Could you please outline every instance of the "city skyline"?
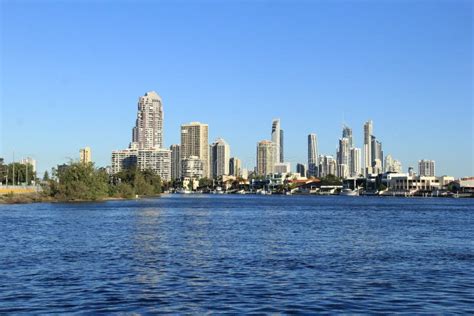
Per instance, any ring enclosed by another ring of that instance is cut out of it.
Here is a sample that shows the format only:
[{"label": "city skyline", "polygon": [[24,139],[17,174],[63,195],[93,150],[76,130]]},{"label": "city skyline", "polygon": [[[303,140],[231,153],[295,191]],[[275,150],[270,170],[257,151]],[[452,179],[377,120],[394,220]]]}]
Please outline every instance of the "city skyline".
[{"label": "city skyline", "polygon": [[[204,5],[201,12],[207,19],[194,13],[195,5],[151,5],[148,13],[130,4],[123,6],[95,4],[93,13],[76,3],[73,10],[67,10],[59,4],[48,3],[26,7],[11,2],[1,4],[5,15],[1,23],[6,46],[2,46],[2,77],[10,79],[3,82],[0,156],[11,162],[14,151],[17,158],[32,157],[38,162],[38,174],[72,158],[78,159],[78,149],[87,145],[92,149],[94,162],[99,166],[110,165],[110,151],[126,147],[136,110],[136,97],[147,91],[158,91],[166,108],[164,148],[180,143],[179,127],[185,122],[200,121],[209,124],[209,141],[222,137],[231,145],[233,155],[242,160],[242,168],[252,169],[255,164],[255,143],[270,138],[269,127],[273,118],[278,117],[284,130],[285,161],[291,162],[292,168],[307,161],[307,135],[314,132],[318,137],[318,153],[335,157],[343,123],[352,128],[354,143],[364,154],[362,124],[368,120],[374,121],[374,133],[383,144],[383,151],[401,162],[405,173],[410,166],[416,169],[421,159],[436,160],[436,173],[459,177],[473,175],[472,82],[472,31],[470,27],[472,7],[468,2],[405,4],[401,3],[363,4],[339,3],[337,7],[325,2],[295,5],[233,4],[220,6]],[[125,15],[139,11],[142,15],[156,17],[158,25],[121,23]],[[125,44],[134,47],[145,40],[158,36],[161,40],[150,43],[153,53],[136,49],[123,49]],[[160,31],[160,27],[176,29],[172,37]],[[103,21],[109,22],[114,28],[93,28]],[[401,19],[406,23],[395,30],[389,25]],[[79,38],[63,36],[80,31],[87,35]],[[172,20],[177,16],[187,18],[181,25]],[[87,16],[91,26],[84,25],[79,18]],[[192,48],[193,55],[182,49],[187,45]],[[354,14],[344,15],[341,6]],[[29,20],[24,26],[16,21]],[[434,16],[445,23],[426,17]],[[415,134],[423,128],[423,135]],[[223,28],[211,28],[216,24]]]}]

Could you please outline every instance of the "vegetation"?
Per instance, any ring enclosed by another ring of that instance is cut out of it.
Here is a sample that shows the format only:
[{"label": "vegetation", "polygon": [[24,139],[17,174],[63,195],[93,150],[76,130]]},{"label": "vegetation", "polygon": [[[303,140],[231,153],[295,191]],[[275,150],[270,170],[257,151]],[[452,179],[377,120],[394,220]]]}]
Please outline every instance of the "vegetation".
[{"label": "vegetation", "polygon": [[135,167],[126,169],[116,174],[113,179],[110,189],[111,196],[118,197],[129,198],[138,195],[156,195],[162,193],[162,182],[160,177],[150,170],[140,171]]},{"label": "vegetation", "polygon": [[30,164],[20,164],[22,163],[11,163],[7,165],[1,164],[0,167],[0,183],[7,185],[20,184],[24,184],[31,185],[36,179],[36,174],[33,170],[33,166]]}]

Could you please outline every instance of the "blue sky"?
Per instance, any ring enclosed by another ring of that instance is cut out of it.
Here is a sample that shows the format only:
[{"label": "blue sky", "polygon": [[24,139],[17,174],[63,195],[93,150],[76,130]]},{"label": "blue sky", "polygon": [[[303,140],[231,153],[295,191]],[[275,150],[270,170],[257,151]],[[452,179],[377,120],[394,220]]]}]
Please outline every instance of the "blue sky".
[{"label": "blue sky", "polygon": [[335,155],[343,120],[354,129],[355,144],[361,148],[363,124],[368,118],[374,120],[374,133],[383,143],[384,152],[402,161],[404,170],[424,158],[436,160],[438,173],[457,176],[474,175],[473,148],[473,4],[469,1],[201,1],[5,1],[1,1],[1,128],[0,155],[11,161],[14,150],[16,157],[31,156],[37,159],[40,172],[77,156],[79,148],[87,145],[92,148],[94,161],[100,166],[110,164],[111,150],[127,148],[135,119],[137,98],[147,91],[156,90],[163,97],[165,116],[165,145],[179,143],[180,124],[191,121],[206,122],[210,127],[210,142],[221,136],[231,144],[231,154],[241,158],[249,169],[254,167],[257,141],[270,138],[272,118],[280,118],[285,134],[285,153],[291,163],[306,162],[306,135],[311,132],[318,133],[320,153]]}]

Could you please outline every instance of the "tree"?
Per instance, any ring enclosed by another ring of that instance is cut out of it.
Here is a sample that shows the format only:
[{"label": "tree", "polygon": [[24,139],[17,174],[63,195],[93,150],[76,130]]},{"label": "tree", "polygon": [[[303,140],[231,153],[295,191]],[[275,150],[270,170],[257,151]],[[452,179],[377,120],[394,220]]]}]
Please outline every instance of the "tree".
[{"label": "tree", "polygon": [[98,200],[104,198],[108,195],[108,176],[105,171],[96,169],[92,163],[85,164],[77,162],[70,162],[66,167],[62,168],[57,171],[57,181],[50,180],[50,195],[56,199],[68,201],[79,200]]},{"label": "tree", "polygon": [[43,181],[47,182],[48,181],[50,180],[48,171],[45,171],[43,177]]}]

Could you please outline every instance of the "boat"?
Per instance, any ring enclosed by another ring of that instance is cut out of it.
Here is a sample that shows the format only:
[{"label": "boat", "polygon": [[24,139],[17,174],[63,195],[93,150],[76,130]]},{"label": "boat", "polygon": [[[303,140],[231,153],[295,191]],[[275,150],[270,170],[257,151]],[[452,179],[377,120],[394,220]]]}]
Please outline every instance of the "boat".
[{"label": "boat", "polygon": [[193,192],[191,191],[190,190],[181,188],[181,189],[176,190],[176,193],[179,194],[190,194]]},{"label": "boat", "polygon": [[341,197],[342,196],[359,196],[359,194],[358,190],[354,190],[347,188],[346,188],[344,189],[340,192]]},{"label": "boat", "polygon": [[235,193],[245,195],[246,194],[245,190],[240,190]]}]

